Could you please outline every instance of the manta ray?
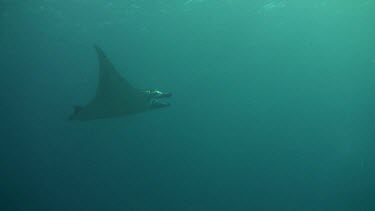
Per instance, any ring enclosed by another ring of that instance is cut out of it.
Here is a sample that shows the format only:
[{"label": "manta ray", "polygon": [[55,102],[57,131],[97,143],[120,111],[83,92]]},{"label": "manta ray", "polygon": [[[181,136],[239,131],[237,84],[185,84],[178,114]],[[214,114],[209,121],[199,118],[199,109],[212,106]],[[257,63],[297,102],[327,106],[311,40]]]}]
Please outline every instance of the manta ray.
[{"label": "manta ray", "polygon": [[133,87],[125,78],[121,76],[102,49],[96,45],[95,48],[99,62],[99,80],[94,98],[85,106],[74,106],[74,111],[69,118],[71,120],[78,120],[85,121],[99,119],[119,117],[138,113],[160,108],[164,108],[170,106],[169,103],[160,101],[161,98],[171,97],[172,93],[166,93],[153,89],[141,89]]}]

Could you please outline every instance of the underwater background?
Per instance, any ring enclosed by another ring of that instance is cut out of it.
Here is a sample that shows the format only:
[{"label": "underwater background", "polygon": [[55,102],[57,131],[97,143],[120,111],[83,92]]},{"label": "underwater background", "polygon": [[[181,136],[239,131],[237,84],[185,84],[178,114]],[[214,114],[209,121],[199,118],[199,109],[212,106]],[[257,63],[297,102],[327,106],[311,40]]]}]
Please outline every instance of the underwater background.
[{"label": "underwater background", "polygon": [[[375,0],[99,0],[0,0],[0,211],[126,210],[131,211],[285,211],[375,211]],[[171,107],[125,117],[84,122],[68,121],[74,105],[84,105],[94,96],[98,78],[98,64],[94,49],[94,43],[102,47],[122,75],[137,87],[158,89],[172,92]]]}]

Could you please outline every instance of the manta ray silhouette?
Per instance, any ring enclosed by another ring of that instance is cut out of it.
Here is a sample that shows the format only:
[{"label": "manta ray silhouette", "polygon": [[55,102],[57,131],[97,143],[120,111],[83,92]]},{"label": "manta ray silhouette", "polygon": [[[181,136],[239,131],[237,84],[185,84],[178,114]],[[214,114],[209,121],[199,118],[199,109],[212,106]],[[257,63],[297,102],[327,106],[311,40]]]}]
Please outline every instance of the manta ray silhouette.
[{"label": "manta ray silhouette", "polygon": [[172,96],[172,93],[164,93],[160,91],[151,89],[139,89],[134,87],[123,77],[117,72],[115,68],[101,48],[95,45],[95,48],[99,62],[99,80],[95,97],[85,106],[75,106],[73,114],[69,115],[71,120],[80,120],[85,121],[90,120],[119,117],[142,112],[154,109],[167,107],[171,104],[159,101],[158,99]]}]

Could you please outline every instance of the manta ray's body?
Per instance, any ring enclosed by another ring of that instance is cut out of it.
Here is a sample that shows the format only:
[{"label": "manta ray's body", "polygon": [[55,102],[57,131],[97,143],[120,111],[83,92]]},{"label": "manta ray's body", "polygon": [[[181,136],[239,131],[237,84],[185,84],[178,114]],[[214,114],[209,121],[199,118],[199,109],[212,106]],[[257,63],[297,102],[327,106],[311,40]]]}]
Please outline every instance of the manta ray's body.
[{"label": "manta ray's body", "polygon": [[169,103],[160,102],[157,99],[165,97],[170,97],[171,93],[165,93],[155,90],[139,89],[135,88],[124,78],[118,73],[103,51],[99,47],[95,47],[98,56],[99,64],[99,81],[95,97],[85,107],[77,106],[76,105],[74,113],[70,117],[71,120],[90,120],[117,117],[142,112],[152,109],[165,107],[169,106]]}]

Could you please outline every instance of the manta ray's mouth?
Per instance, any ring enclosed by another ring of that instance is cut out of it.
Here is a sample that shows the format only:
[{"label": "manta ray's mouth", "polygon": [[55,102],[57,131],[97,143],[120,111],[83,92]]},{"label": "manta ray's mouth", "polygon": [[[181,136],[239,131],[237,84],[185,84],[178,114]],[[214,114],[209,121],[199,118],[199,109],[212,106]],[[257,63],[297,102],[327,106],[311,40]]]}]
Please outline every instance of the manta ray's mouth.
[{"label": "manta ray's mouth", "polygon": [[156,90],[155,90],[151,92],[152,98],[151,103],[151,107],[154,108],[161,108],[170,106],[170,104],[169,102],[161,101],[159,99],[171,97],[172,95],[172,93],[170,92],[164,93],[160,91]]}]

